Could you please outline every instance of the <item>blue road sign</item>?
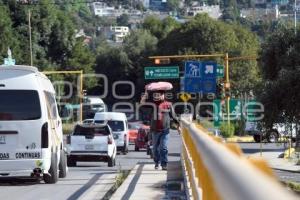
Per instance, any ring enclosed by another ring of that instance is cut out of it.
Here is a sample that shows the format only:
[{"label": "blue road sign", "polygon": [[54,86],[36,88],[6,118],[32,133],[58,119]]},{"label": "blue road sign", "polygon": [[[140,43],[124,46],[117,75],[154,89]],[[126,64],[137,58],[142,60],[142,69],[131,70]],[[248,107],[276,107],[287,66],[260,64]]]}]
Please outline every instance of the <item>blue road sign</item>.
[{"label": "blue road sign", "polygon": [[217,63],[212,61],[204,61],[206,62],[202,62],[201,69],[201,77],[202,79],[206,79],[215,78],[217,75]]},{"label": "blue road sign", "polygon": [[194,78],[189,77],[185,77],[184,80],[184,91],[187,92],[193,93],[197,93],[201,92],[201,78],[198,77]]},{"label": "blue road sign", "polygon": [[183,85],[184,91],[185,92],[197,93],[202,92],[203,94],[214,93],[216,92],[216,85],[217,67],[217,63],[213,61],[207,61],[203,62],[197,61],[189,61],[185,62],[185,69],[184,84],[180,84]]},{"label": "blue road sign", "polygon": [[189,61],[185,62],[185,77],[190,77],[192,78],[201,77],[201,62],[197,61]]},{"label": "blue road sign", "polygon": [[201,91],[203,94],[214,93],[216,92],[216,79],[214,78],[210,79],[202,79],[201,82]]}]

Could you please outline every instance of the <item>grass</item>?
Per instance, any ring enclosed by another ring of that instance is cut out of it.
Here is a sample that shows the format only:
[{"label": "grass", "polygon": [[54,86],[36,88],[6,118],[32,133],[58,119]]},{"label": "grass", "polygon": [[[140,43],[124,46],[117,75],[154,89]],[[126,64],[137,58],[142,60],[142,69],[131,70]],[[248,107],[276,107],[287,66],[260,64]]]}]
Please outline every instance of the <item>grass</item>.
[{"label": "grass", "polygon": [[288,188],[297,193],[300,194],[300,183],[289,181],[288,182],[284,182],[284,183]]},{"label": "grass", "polygon": [[103,200],[109,200],[115,192],[125,180],[129,174],[130,172],[130,170],[121,170],[117,176],[116,176],[114,185],[110,188],[110,189],[105,195],[102,199]]}]

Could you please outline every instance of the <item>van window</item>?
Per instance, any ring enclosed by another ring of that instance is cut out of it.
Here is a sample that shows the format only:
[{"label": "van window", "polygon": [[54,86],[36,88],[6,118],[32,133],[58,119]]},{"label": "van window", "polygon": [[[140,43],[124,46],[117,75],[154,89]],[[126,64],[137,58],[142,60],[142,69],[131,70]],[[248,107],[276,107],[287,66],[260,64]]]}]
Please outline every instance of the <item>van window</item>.
[{"label": "van window", "polygon": [[122,121],[118,121],[110,120],[112,121],[108,121],[108,124],[112,130],[113,131],[124,131],[124,122]]},{"label": "van window", "polygon": [[54,95],[52,93],[45,91],[44,90],[46,101],[47,99],[47,108],[49,111],[51,119],[57,119],[58,114],[57,113],[56,103]]},{"label": "van window", "polygon": [[41,118],[41,113],[40,102],[38,94],[38,92],[33,90],[0,90],[0,121],[4,121],[25,120],[35,120]]},{"label": "van window", "polygon": [[107,126],[99,127],[88,126],[84,126],[76,125],[76,127],[75,127],[73,135],[83,135],[81,136],[90,135],[97,135],[101,136],[101,135],[103,136],[108,135],[110,134],[109,130]]},{"label": "van window", "polygon": [[[107,123],[111,129],[111,130],[115,132],[118,131],[124,131],[124,122],[122,121],[112,120],[108,120],[110,121],[107,121]],[[95,123],[98,124],[102,124],[106,123],[106,121],[102,120],[95,120]]]}]

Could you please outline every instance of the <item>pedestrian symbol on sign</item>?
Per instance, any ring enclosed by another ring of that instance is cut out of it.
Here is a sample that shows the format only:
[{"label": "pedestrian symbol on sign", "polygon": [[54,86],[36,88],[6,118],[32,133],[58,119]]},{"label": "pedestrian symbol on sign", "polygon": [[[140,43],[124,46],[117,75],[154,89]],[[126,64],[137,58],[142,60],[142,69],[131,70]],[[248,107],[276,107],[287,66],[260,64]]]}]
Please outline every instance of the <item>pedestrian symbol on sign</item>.
[{"label": "pedestrian symbol on sign", "polygon": [[188,66],[190,67],[189,74],[191,77],[199,77],[200,75],[200,66],[195,65],[192,63]]},{"label": "pedestrian symbol on sign", "polygon": [[212,65],[206,65],[205,68],[205,74],[213,74],[214,72],[214,66]]}]

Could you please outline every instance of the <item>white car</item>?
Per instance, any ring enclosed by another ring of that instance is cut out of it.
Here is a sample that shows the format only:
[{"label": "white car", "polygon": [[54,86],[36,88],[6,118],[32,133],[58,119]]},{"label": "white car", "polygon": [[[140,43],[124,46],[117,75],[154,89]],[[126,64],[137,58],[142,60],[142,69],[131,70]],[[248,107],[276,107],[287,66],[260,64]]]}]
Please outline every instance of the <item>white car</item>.
[{"label": "white car", "polygon": [[117,148],[118,151],[122,151],[124,155],[128,153],[129,139],[129,134],[127,118],[125,114],[124,113],[116,112],[97,112],[95,115],[94,119],[94,123],[96,124],[100,124],[107,123],[110,127],[112,129],[114,138],[116,142]]},{"label": "white car", "polygon": [[49,79],[43,74],[38,71],[36,67],[22,66],[0,66],[0,176],[4,177],[15,176],[23,176],[42,177],[46,183],[56,183],[59,177],[62,178],[66,177],[67,172],[66,157],[64,149],[62,127],[61,119],[59,115],[55,98],[55,91]]},{"label": "white car", "polygon": [[76,161],[102,161],[107,162],[109,167],[115,166],[116,162],[116,153],[117,151],[115,142],[113,138],[112,132],[110,128],[107,124],[76,124],[72,134],[67,137],[68,151],[68,156],[67,160],[68,162],[68,166],[76,166]]}]

